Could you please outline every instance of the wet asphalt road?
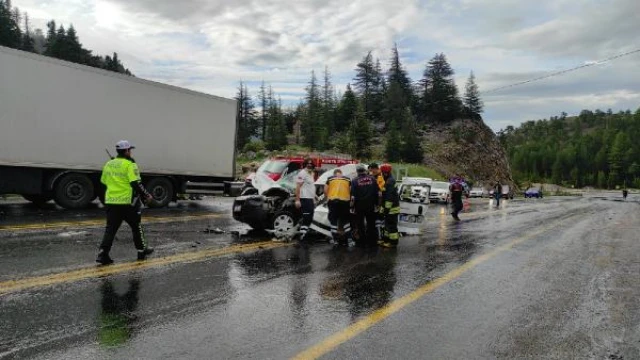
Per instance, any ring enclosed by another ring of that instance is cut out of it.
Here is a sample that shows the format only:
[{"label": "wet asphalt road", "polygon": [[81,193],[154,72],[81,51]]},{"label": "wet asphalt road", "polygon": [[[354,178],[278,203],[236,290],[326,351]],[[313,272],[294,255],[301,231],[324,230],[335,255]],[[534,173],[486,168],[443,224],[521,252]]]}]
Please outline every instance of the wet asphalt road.
[{"label": "wet asphalt road", "polygon": [[112,253],[117,265],[98,269],[93,262],[102,231],[102,210],[62,211],[54,206],[38,210],[21,201],[0,201],[0,357],[50,359],[223,359],[350,358],[373,359],[550,358],[639,359],[640,351],[640,198],[622,202],[613,193],[595,196],[507,202],[499,209],[488,206],[488,200],[474,200],[470,212],[462,215],[460,224],[453,221],[442,206],[431,206],[423,236],[403,237],[397,250],[334,249],[321,240],[307,246],[273,242],[268,234],[246,233],[247,227],[230,219],[231,199],[208,199],[145,212],[147,236],[157,251],[151,262],[137,263],[128,227],[122,227]]}]

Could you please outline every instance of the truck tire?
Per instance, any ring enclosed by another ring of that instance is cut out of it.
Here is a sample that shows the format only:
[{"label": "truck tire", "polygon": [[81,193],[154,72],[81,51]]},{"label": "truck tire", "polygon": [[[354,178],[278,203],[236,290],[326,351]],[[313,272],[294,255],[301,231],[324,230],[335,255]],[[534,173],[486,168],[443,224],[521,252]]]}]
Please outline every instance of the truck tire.
[{"label": "truck tire", "polygon": [[167,206],[174,198],[174,187],[172,182],[168,178],[162,177],[154,177],[149,180],[146,185],[147,190],[151,193],[155,201],[151,202],[149,206],[154,208]]},{"label": "truck tire", "polygon": [[49,201],[52,200],[52,197],[48,195],[41,194],[35,195],[24,195],[23,193],[22,197],[26,200],[29,201],[35,205],[37,206],[41,206],[45,204]]},{"label": "truck tire", "polygon": [[87,207],[95,198],[95,192],[93,183],[87,175],[78,173],[68,173],[70,174],[63,175],[56,183],[54,187],[54,201],[60,206],[67,209],[77,209]]}]

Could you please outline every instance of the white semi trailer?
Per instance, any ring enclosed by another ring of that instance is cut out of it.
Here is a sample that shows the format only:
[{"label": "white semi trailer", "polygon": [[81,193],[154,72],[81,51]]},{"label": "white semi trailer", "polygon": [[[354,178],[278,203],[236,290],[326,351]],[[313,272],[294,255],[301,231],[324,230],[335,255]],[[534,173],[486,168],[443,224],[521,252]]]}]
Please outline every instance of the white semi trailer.
[{"label": "white semi trailer", "polygon": [[235,100],[213,96],[184,89],[7,48],[0,46],[0,194],[19,194],[36,204],[52,200],[64,208],[83,208],[105,193],[99,180],[101,169],[108,158],[105,149],[115,153],[114,147],[117,140],[126,139],[135,145],[134,157],[141,168],[143,181],[154,197],[158,205],[163,206],[177,199],[178,194],[215,194],[223,192],[224,182],[234,181],[237,116],[237,104]]}]

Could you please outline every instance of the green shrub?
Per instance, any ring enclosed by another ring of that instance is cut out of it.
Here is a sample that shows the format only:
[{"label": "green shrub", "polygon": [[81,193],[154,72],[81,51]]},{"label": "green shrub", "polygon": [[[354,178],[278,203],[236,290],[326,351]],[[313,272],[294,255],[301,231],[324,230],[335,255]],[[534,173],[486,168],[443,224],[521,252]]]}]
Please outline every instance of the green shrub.
[{"label": "green shrub", "polygon": [[256,152],[256,153],[260,151],[265,150],[265,144],[263,141],[259,140],[252,140],[252,141],[246,144],[243,149],[243,152],[251,152],[249,151]]}]

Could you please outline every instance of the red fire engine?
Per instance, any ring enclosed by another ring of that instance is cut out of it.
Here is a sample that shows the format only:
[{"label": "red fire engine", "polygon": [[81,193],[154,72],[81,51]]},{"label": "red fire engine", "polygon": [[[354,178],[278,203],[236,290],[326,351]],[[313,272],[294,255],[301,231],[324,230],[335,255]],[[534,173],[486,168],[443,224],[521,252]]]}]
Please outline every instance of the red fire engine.
[{"label": "red fire engine", "polygon": [[[280,180],[284,174],[289,174],[301,169],[303,163],[306,158],[311,158],[315,163],[317,171],[315,176],[319,176],[324,171],[349,164],[356,164],[360,161],[346,157],[317,155],[296,155],[294,156],[277,156],[265,161],[260,168],[273,180],[276,181]],[[250,175],[252,178],[253,174]]]}]

